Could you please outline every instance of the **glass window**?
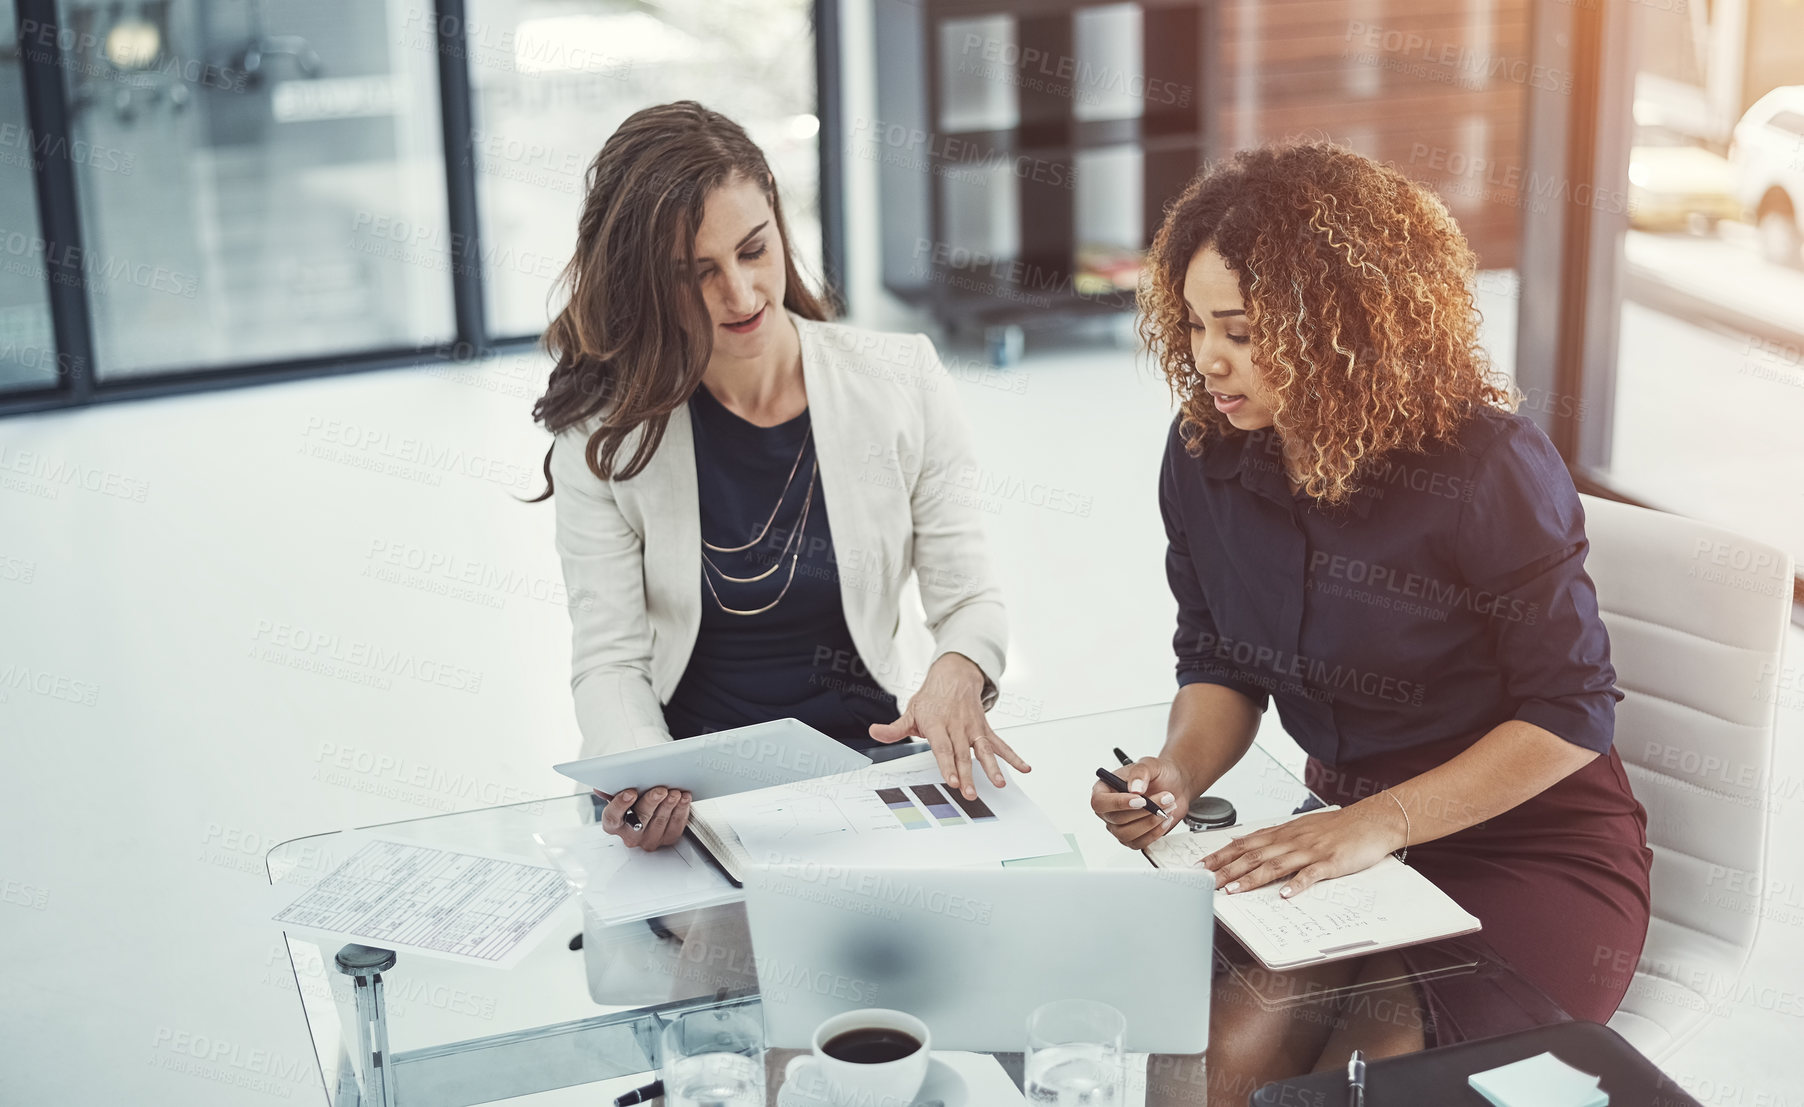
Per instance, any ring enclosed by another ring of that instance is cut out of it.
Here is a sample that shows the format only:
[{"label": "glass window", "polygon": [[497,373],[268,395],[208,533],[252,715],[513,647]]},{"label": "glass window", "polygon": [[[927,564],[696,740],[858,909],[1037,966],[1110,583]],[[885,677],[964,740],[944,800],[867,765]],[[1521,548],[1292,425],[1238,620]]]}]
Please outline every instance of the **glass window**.
[{"label": "glass window", "polygon": [[229,3],[62,0],[60,42],[67,78],[96,360],[102,378],[442,343],[454,334],[438,90],[433,55],[403,48],[408,29],[399,0],[235,0]]},{"label": "glass window", "polygon": [[[1707,8],[1677,4],[1628,5],[1641,24],[1633,101],[1634,140],[1628,156],[1630,213],[1621,243],[1623,281],[1619,315],[1619,353],[1601,476],[1610,486],[1654,506],[1706,520],[1804,554],[1804,240],[1804,65],[1795,45],[1804,39],[1804,7],[1781,0],[1720,0]],[[1670,58],[1693,58],[1694,70],[1684,83],[1669,80]]]},{"label": "glass window", "polygon": [[54,346],[46,293],[47,286],[33,172],[33,147],[25,105],[13,0],[0,0],[0,392],[55,386],[60,362]]},{"label": "glass window", "polygon": [[[738,121],[762,148],[776,175],[798,262],[815,281],[821,276],[815,62],[810,0],[755,0],[724,5],[717,0],[668,0],[655,6],[604,0],[470,0],[466,28],[478,171],[480,242],[490,333],[501,336],[536,335],[545,328],[555,279],[571,255],[587,165],[620,122],[643,106],[691,98]],[[407,0],[418,51],[435,50],[429,0]]]}]

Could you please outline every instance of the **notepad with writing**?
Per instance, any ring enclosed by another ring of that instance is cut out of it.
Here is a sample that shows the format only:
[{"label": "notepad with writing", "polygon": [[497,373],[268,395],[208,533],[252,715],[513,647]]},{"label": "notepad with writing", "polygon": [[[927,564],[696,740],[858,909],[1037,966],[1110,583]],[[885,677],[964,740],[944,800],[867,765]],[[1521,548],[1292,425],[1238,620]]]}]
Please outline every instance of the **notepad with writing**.
[{"label": "notepad with writing", "polygon": [[[1281,970],[1306,964],[1331,962],[1476,932],[1482,924],[1419,872],[1389,856],[1362,872],[1318,882],[1293,898],[1280,897],[1281,880],[1251,891],[1215,896],[1215,917],[1268,969]],[[1290,820],[1286,818],[1198,833],[1175,831],[1154,842],[1144,853],[1159,868],[1189,868],[1233,839]]]}]

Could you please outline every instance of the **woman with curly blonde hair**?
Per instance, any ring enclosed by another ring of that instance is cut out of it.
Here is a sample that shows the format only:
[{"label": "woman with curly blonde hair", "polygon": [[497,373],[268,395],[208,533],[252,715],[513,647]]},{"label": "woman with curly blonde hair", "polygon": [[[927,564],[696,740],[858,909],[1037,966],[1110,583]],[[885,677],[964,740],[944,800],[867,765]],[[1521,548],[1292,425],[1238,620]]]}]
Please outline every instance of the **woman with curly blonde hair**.
[{"label": "woman with curly blonde hair", "polygon": [[[1444,206],[1403,174],[1331,143],[1299,143],[1248,150],[1198,176],[1169,210],[1148,256],[1140,326],[1181,407],[1168,439],[1159,492],[1169,543],[1165,566],[1178,606],[1176,695],[1164,751],[1123,770],[1137,795],[1095,790],[1091,804],[1120,842],[1141,849],[1172,828],[1144,811],[1146,796],[1180,813],[1248,751],[1267,701],[1308,756],[1308,783],[1337,810],[1313,812],[1240,838],[1203,860],[1229,896],[1278,882],[1285,897],[1398,852],[1481,921],[1490,947],[1574,1018],[1606,1020],[1630,981],[1650,920],[1645,818],[1612,745],[1616,680],[1590,577],[1582,507],[1563,461],[1531,420],[1511,412],[1512,396],[1478,347],[1473,255]],[[1344,1062],[1353,1047],[1377,1057],[1499,1032],[1540,1017],[1498,977],[1478,974],[1313,1005],[1312,1018],[1267,1009],[1219,983],[1207,1073],[1213,1103],[1283,1076]],[[1406,950],[1321,966],[1273,986],[1303,990],[1398,980],[1421,954]]]}]

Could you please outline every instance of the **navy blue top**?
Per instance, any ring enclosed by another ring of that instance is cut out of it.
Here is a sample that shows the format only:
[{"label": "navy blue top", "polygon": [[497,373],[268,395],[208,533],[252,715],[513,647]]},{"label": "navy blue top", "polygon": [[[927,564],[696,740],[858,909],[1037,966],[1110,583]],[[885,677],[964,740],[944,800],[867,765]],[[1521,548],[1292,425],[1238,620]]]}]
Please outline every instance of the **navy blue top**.
[{"label": "navy blue top", "polygon": [[1583,512],[1569,473],[1546,436],[1527,418],[1486,409],[1467,423],[1456,447],[1382,458],[1349,503],[1331,509],[1288,489],[1278,439],[1270,429],[1211,438],[1199,459],[1187,455],[1174,422],[1162,469],[1159,497],[1168,537],[1167,576],[1179,608],[1175,647],[1179,685],[1208,681],[1237,689],[1263,707],[1275,696],[1284,729],[1316,760],[1334,764],[1439,740],[1479,734],[1517,718],[1599,753],[1609,750],[1618,691],[1593,583],[1582,568],[1587,548]]},{"label": "navy blue top", "polygon": [[[815,454],[808,411],[778,426],[763,428],[738,417],[700,386],[689,403],[698,483],[701,536],[714,545],[736,547],[759,535],[777,504],[776,517],[762,543],[740,554],[705,550],[701,582],[702,612],[697,640],[685,671],[663,714],[674,739],[791,716],[853,747],[870,749],[869,724],[893,722],[900,714],[896,700],[873,679],[855,648],[845,619],[827,509],[817,473],[808,499]],[[729,615],[720,605],[751,612],[770,603],[783,593],[775,608],[757,615]],[[775,566],[769,577],[742,583],[721,579],[756,577]],[[794,466],[794,480],[782,494]]]}]

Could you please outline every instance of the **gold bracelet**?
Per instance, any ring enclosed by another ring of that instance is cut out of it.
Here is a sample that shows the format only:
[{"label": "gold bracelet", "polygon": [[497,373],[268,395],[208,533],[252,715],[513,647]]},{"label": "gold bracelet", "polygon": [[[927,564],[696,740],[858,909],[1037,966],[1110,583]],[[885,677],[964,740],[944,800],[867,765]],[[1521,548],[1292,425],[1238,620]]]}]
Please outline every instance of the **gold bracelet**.
[{"label": "gold bracelet", "polygon": [[1399,798],[1394,795],[1389,789],[1385,789],[1382,793],[1388,796],[1396,803],[1403,815],[1405,822],[1404,844],[1397,855],[1399,860],[1406,863],[1411,826],[1410,820],[1406,809]]}]

